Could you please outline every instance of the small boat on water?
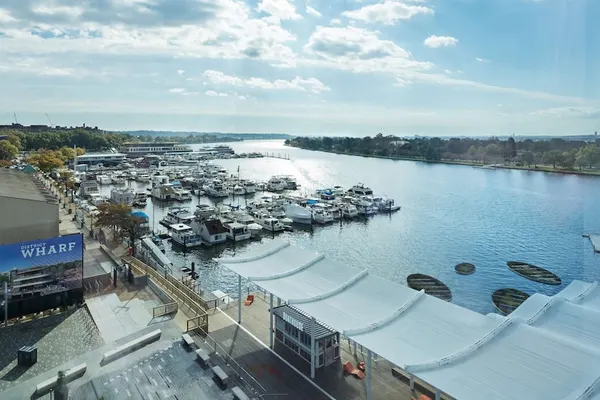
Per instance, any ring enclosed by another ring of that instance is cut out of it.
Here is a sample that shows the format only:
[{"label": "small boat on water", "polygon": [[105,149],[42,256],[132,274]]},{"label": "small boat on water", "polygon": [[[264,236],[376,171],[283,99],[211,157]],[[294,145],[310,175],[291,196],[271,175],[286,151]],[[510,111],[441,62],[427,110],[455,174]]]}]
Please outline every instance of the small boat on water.
[{"label": "small boat on water", "polygon": [[448,301],[452,301],[452,294],[450,288],[445,284],[439,280],[431,276],[423,274],[418,273],[412,274],[407,277],[407,282],[409,287],[418,291],[423,290],[428,294],[436,297],[443,300]]},{"label": "small boat on water", "polygon": [[517,289],[511,288],[503,288],[495,291],[492,295],[492,301],[495,305],[496,309],[504,315],[508,315],[521,305],[528,297],[529,299],[529,294]]},{"label": "small boat on water", "polygon": [[523,277],[530,280],[540,283],[551,285],[560,285],[562,282],[560,278],[555,274],[545,269],[535,265],[523,262],[517,261],[508,261],[507,265],[510,270]]},{"label": "small boat on water", "polygon": [[285,211],[285,216],[291,219],[294,223],[303,224],[312,224],[312,215],[310,211],[304,207],[297,204],[289,203],[291,204],[285,204],[283,207]]},{"label": "small boat on water", "polygon": [[186,248],[199,247],[203,242],[201,236],[195,233],[191,227],[184,224],[180,223],[178,224],[174,224],[169,227],[171,231],[171,235],[172,241]]}]

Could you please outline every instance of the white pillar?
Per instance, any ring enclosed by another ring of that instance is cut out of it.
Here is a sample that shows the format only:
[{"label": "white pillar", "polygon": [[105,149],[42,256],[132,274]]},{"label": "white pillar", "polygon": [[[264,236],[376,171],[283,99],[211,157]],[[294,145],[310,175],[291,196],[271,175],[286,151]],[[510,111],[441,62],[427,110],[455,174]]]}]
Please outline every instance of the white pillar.
[{"label": "white pillar", "polygon": [[242,279],[241,275],[238,275],[238,323],[241,324],[242,316]]},{"label": "white pillar", "polygon": [[315,350],[316,346],[315,339],[315,334],[316,328],[315,326],[316,324],[314,316],[311,320],[311,378],[314,379],[315,377],[315,368],[316,360],[315,362],[316,355],[316,351]]},{"label": "white pillar", "polygon": [[370,349],[366,352],[368,353],[367,360],[367,369],[366,396],[367,400],[371,400],[372,398],[372,353]]},{"label": "white pillar", "polygon": [[269,318],[270,325],[269,329],[270,347],[272,348],[274,347],[273,334],[273,295],[271,292],[270,297],[270,306],[269,310],[270,320]]}]

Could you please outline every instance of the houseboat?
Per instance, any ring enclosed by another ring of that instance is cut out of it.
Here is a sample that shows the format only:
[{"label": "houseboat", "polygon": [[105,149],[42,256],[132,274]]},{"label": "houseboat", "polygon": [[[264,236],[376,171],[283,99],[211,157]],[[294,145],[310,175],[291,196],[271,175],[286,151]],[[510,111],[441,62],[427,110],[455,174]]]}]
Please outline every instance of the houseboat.
[{"label": "houseboat", "polygon": [[147,194],[144,192],[136,192],[133,199],[133,205],[139,207],[144,207],[147,203]]},{"label": "houseboat", "polygon": [[223,226],[221,220],[215,218],[202,221],[194,221],[193,225],[195,230],[201,237],[204,243],[210,245],[226,242],[227,238],[227,234],[229,230]]},{"label": "houseboat", "polygon": [[115,188],[110,191],[110,202],[117,204],[121,204],[132,205],[134,198],[135,194],[134,194],[133,190],[124,188],[119,189]]},{"label": "houseboat", "polygon": [[170,234],[172,241],[186,248],[190,248],[195,247],[202,245],[202,240],[201,236],[194,232],[190,226],[180,223],[178,224],[174,224],[169,226],[170,230]]},{"label": "houseboat", "polygon": [[235,222],[230,222],[222,225],[229,231],[226,234],[227,239],[231,240],[236,242],[245,240],[250,239],[251,233],[248,228],[248,226],[241,223]]},{"label": "houseboat", "polygon": [[173,196],[174,200],[181,201],[188,201],[192,199],[191,192],[188,190],[181,188],[175,188],[174,186],[173,191]]},{"label": "houseboat", "polygon": [[103,185],[107,185],[111,183],[111,179],[108,175],[102,174],[96,176],[96,180],[98,184]]},{"label": "houseboat", "polygon": [[169,227],[175,224],[190,224],[194,219],[194,215],[190,213],[189,209],[178,207],[170,209],[163,219],[159,222],[163,225]]}]

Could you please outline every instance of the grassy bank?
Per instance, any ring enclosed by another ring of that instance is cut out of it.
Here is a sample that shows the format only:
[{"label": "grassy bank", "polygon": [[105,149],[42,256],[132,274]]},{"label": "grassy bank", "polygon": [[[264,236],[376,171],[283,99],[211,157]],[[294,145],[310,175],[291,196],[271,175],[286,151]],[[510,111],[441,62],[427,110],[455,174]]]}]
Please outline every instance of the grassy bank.
[{"label": "grassy bank", "polygon": [[545,172],[581,175],[600,176],[600,170],[582,169],[572,169],[554,168],[551,166],[539,165],[530,167],[505,164],[487,164],[470,160],[451,160],[447,159],[435,160],[427,160],[420,157],[398,156],[367,155],[359,153],[334,151],[335,150],[322,150],[302,149],[304,150],[324,152],[328,153],[363,157],[405,161],[414,161],[435,164],[443,164],[460,165],[476,167],[482,167],[490,165],[494,165],[496,168]]}]

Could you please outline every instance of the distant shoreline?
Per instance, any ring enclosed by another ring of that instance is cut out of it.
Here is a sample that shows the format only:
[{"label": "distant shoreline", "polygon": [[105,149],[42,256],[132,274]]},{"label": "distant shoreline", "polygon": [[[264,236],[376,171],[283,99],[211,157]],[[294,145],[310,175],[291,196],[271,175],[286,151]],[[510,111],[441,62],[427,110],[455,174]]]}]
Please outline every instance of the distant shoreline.
[{"label": "distant shoreline", "polygon": [[499,164],[488,164],[466,160],[428,160],[416,157],[400,156],[390,156],[368,155],[357,153],[344,152],[331,150],[315,150],[286,145],[290,147],[298,148],[304,150],[322,152],[341,155],[358,156],[368,158],[375,158],[402,161],[413,161],[431,164],[440,164],[459,165],[477,167],[491,167],[488,169],[504,169],[521,170],[537,172],[546,172],[573,175],[580,175],[600,177],[600,170],[586,170],[553,168],[552,166],[542,166],[532,167],[511,165]]}]

